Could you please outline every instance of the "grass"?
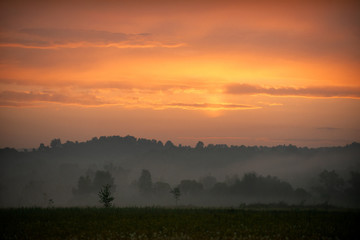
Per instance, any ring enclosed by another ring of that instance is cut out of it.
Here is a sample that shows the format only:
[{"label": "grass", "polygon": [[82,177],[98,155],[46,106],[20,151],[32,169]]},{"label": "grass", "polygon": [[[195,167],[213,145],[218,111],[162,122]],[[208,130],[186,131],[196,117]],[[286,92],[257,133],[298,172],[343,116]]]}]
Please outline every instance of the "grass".
[{"label": "grass", "polygon": [[359,239],[358,226],[360,219],[360,212],[352,210],[327,210],[305,209],[301,210],[291,209],[278,210],[240,209],[179,208],[173,209],[165,208],[39,208],[19,208],[15,209],[0,209],[0,239],[130,239],[151,239],[155,240],[176,239],[186,239],[203,240],[220,239],[224,240],[237,239],[288,239],[292,240],[301,239]]}]

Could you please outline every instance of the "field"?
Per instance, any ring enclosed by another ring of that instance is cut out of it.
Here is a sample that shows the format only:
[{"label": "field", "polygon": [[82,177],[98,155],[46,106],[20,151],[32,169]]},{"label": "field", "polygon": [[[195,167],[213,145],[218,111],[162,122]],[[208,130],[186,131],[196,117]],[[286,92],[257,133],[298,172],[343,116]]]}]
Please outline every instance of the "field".
[{"label": "field", "polygon": [[302,239],[359,239],[360,211],[335,209],[329,210],[303,209],[236,209],[178,208],[87,208],[19,208],[17,209],[0,209],[0,239],[120,239],[151,239],[155,240],[176,239],[186,239],[203,240],[220,239],[224,240],[237,239],[287,239],[291,240]]}]

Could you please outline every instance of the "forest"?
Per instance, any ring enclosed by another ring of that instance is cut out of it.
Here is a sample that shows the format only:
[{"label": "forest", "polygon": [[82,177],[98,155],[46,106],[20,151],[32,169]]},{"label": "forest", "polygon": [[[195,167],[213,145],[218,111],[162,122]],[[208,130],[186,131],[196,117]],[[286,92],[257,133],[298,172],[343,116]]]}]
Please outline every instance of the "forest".
[{"label": "forest", "polygon": [[[318,148],[297,147],[293,145],[282,145],[270,147],[262,146],[233,146],[198,143],[195,147],[175,145],[169,140],[164,144],[160,141],[131,137],[110,136],[96,138],[83,142],[68,142],[62,143],[60,139],[53,139],[48,146],[42,143],[38,148],[17,150],[9,148],[0,149],[0,207],[39,207],[100,206],[98,194],[102,186],[109,185],[114,198],[113,205],[121,207],[148,206],[176,206],[237,207],[252,204],[302,205],[331,205],[358,209],[360,201],[360,143],[353,143],[345,146]],[[176,188],[178,196],[173,193]]]}]

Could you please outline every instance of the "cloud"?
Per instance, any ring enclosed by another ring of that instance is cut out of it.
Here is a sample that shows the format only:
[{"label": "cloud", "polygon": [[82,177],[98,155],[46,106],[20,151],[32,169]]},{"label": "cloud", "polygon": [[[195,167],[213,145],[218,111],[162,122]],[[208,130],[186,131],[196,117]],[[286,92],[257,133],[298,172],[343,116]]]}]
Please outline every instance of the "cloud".
[{"label": "cloud", "polygon": [[315,129],[320,130],[331,131],[339,130],[342,128],[328,127],[319,127]]},{"label": "cloud", "polygon": [[0,94],[0,106],[4,107],[23,106],[21,107],[28,106],[32,106],[42,102],[53,103],[73,104],[80,105],[88,105],[86,106],[95,105],[102,105],[106,103],[94,95],[85,93],[77,94],[65,94],[54,92],[46,91],[39,92],[17,91],[2,91]]},{"label": "cloud", "polygon": [[126,79],[114,81],[110,80],[92,81],[77,81],[73,80],[63,81],[59,81],[48,79],[39,80],[39,78],[26,78],[22,79],[10,78],[0,78],[0,83],[7,87],[9,89],[16,85],[22,86],[26,87],[29,91],[37,87],[51,88],[52,89],[68,87],[72,88],[81,89],[88,91],[103,90],[122,91],[122,93],[126,92],[149,93],[153,93],[168,92],[169,94],[184,93],[193,93],[202,94],[211,89],[211,86],[194,81],[190,82],[187,80],[169,82],[162,81],[156,82],[151,79],[146,79],[142,82],[131,81],[131,79]]},{"label": "cloud", "polygon": [[13,91],[9,90],[0,92],[0,107],[29,107],[38,105],[41,103],[56,103],[64,105],[76,105],[85,107],[94,106],[116,106],[114,105],[129,108],[169,109],[174,108],[188,110],[209,110],[213,111],[226,110],[233,110],[256,109],[261,107],[251,105],[228,103],[208,103],[204,102],[200,103],[192,103],[176,102],[168,103],[172,97],[166,98],[160,101],[156,100],[156,92],[151,92],[145,97],[137,91],[123,92],[122,93],[105,90],[84,91],[79,89],[62,89],[64,90],[50,91]]},{"label": "cloud", "polygon": [[206,103],[173,103],[165,105],[166,107],[175,108],[179,108],[193,110],[201,109],[220,110],[234,110],[251,109],[255,109],[260,107],[250,105],[236,104],[224,104]]},{"label": "cloud", "polygon": [[245,84],[231,84],[226,86],[225,93],[229,94],[242,95],[256,95],[261,94],[273,96],[284,96],[307,97],[332,98],[349,98],[360,99],[360,88],[356,87],[334,86],[305,87],[264,87],[259,85]]},{"label": "cloud", "polygon": [[87,47],[99,48],[104,47],[129,48],[152,48],[156,47],[173,48],[184,46],[186,44],[182,43],[166,42],[154,40],[151,34],[147,33],[133,34],[127,34],[118,32],[78,29],[58,29],[36,28],[27,28],[16,32],[9,33],[2,33],[0,40],[0,47],[14,47],[19,48],[42,49],[74,48]]},{"label": "cloud", "polygon": [[80,30],[70,29],[36,29],[32,29],[23,29],[19,32],[32,36],[39,37],[45,39],[49,39],[54,40],[59,43],[70,42],[79,42],[83,41],[94,42],[101,42],[105,43],[118,42],[128,40],[131,36],[135,37],[140,36],[146,37],[150,34],[127,35],[123,33],[115,33],[104,31],[89,30],[85,30],[79,29]]}]

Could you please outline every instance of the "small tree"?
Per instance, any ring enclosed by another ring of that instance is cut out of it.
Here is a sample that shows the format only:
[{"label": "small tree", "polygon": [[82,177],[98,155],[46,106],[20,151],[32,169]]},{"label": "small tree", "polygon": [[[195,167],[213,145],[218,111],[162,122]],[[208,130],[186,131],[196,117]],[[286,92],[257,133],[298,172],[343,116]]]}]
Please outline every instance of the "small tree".
[{"label": "small tree", "polygon": [[180,189],[177,187],[170,191],[170,192],[173,196],[175,198],[176,204],[176,206],[181,195]]},{"label": "small tree", "polygon": [[114,199],[114,198],[111,194],[110,187],[111,189],[111,185],[109,184],[105,184],[100,190],[98,194],[99,198],[100,198],[99,202],[101,203],[107,208],[112,206],[112,203],[111,203]]}]

